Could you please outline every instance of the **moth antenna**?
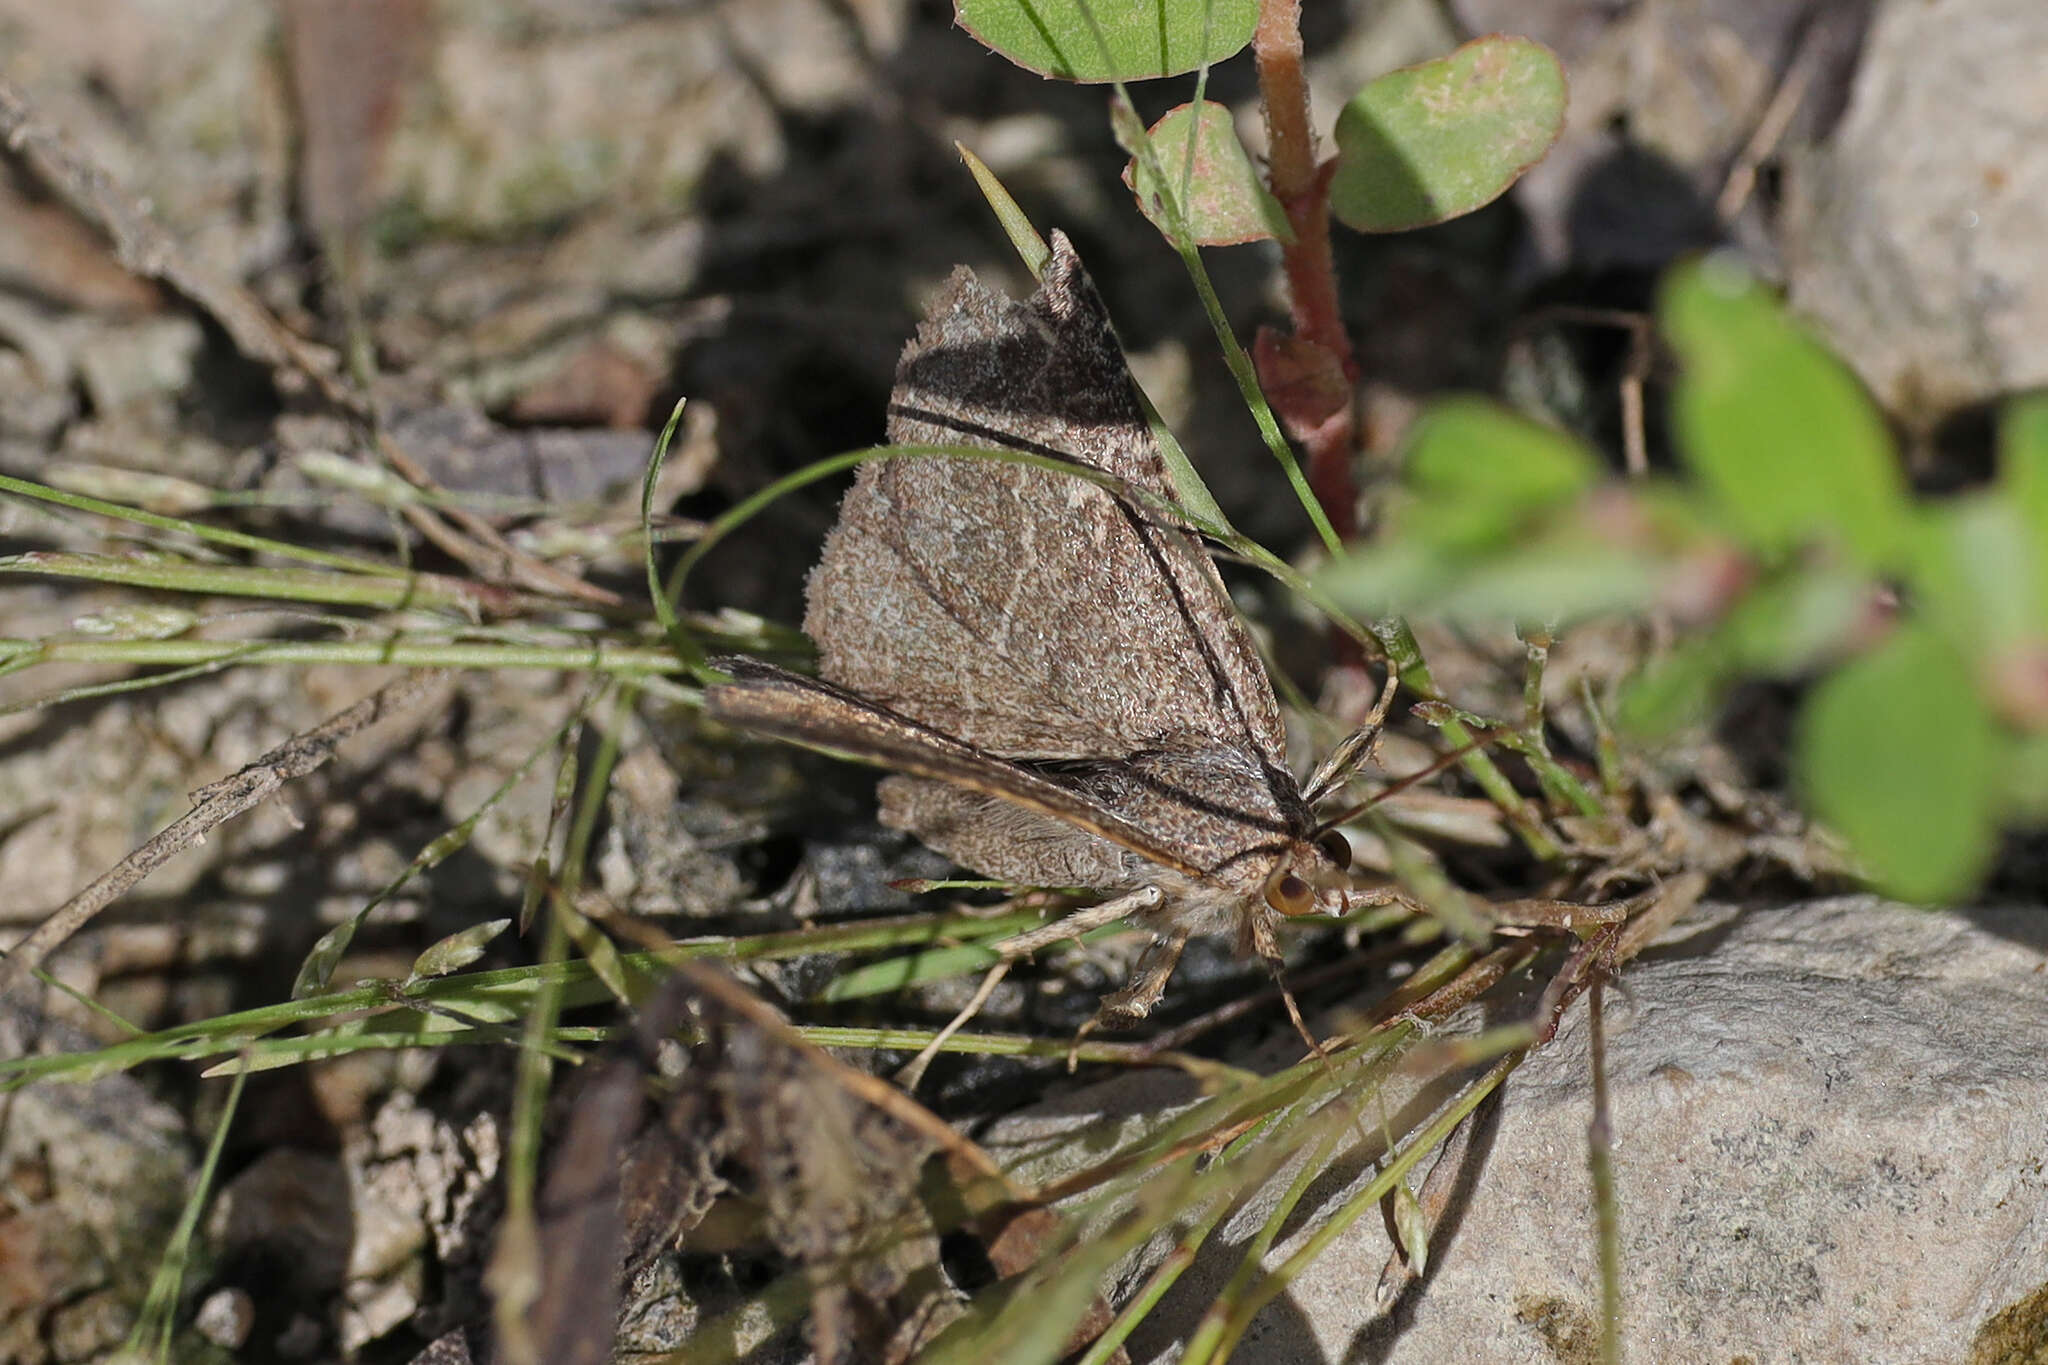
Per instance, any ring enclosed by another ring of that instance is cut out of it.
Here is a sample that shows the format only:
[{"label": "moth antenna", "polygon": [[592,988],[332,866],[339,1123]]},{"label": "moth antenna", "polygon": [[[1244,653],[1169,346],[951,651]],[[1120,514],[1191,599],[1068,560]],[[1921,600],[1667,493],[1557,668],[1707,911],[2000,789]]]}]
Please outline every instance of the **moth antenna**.
[{"label": "moth antenna", "polygon": [[1312,806],[1344,782],[1374,752],[1399,684],[1398,671],[1390,666],[1385,683],[1373,708],[1363,723],[1333,749],[1310,778],[1304,794],[1305,801]]},{"label": "moth antenna", "polygon": [[1440,773],[1469,754],[1483,747],[1496,736],[1488,733],[1455,748],[1423,768],[1394,781],[1362,802],[1347,808],[1321,822],[1311,833],[1312,838],[1356,818],[1382,801]]}]

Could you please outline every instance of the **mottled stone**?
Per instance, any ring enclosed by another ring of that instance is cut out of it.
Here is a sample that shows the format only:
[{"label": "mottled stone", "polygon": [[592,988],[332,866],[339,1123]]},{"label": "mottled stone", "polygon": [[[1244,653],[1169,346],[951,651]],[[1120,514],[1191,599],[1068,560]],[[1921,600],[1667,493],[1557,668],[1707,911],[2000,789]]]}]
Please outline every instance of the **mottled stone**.
[{"label": "mottled stone", "polygon": [[[2039,907],[1941,913],[1852,898],[1741,913],[1723,908],[1697,912],[1630,968],[1606,999],[1628,1359],[1645,1362],[2029,1360],[2025,1354],[1972,1357],[1973,1345],[2026,1339],[2048,1276],[2048,999],[2048,914]],[[1429,1279],[1384,1311],[1374,1293],[1391,1248],[1377,1214],[1356,1222],[1255,1323],[1246,1359],[1541,1365],[1593,1357],[1600,1300],[1587,1156],[1590,1097],[1584,1005],[1508,1081],[1497,1126],[1473,1142],[1477,1162],[1434,1244]],[[1085,1160],[1105,1151],[1111,1124],[1156,1121],[1191,1097],[1185,1081],[1157,1073],[1095,1085],[1043,1110],[998,1122],[985,1141],[1005,1162],[1039,1153],[1020,1173],[1036,1180],[1058,1174],[1059,1133],[1086,1129]],[[1269,1187],[1230,1219],[1131,1343],[1136,1360],[1170,1361],[1273,1206]],[[1267,1260],[1276,1266],[1366,1179],[1339,1160]],[[1141,1262],[1117,1272],[1126,1286],[1148,1267]]]},{"label": "mottled stone", "polygon": [[2036,0],[1889,0],[1878,7],[1845,119],[1826,147],[1792,162],[1787,175],[1787,262],[1793,302],[1813,317],[1888,408],[1916,424],[1934,421],[1955,407],[2048,382],[2048,283],[2040,268],[2041,244],[2048,239],[2048,85],[2040,78],[2048,51],[2048,7]]}]

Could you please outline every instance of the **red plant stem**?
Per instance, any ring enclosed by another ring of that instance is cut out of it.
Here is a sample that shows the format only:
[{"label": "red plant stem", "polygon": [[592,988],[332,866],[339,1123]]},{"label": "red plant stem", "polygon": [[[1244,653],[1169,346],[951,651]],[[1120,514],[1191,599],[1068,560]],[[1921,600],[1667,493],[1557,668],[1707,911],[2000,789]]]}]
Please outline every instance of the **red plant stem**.
[{"label": "red plant stem", "polygon": [[[1303,58],[1299,0],[1263,0],[1253,43],[1268,139],[1268,182],[1293,227],[1294,241],[1282,247],[1295,335],[1329,353],[1350,385],[1360,374],[1339,310],[1329,231],[1328,188],[1331,165],[1318,165]],[[1355,403],[1348,400],[1328,416],[1285,413],[1285,386],[1268,384],[1286,426],[1301,442],[1308,457],[1308,480],[1339,537],[1349,540],[1356,532],[1356,488],[1352,470],[1357,431]]]}]

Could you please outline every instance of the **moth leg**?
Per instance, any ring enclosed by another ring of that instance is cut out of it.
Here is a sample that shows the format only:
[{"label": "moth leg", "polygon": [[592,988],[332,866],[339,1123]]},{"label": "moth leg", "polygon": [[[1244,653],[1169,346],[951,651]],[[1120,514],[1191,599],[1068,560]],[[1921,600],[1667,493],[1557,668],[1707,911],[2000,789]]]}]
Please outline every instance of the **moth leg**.
[{"label": "moth leg", "polygon": [[1120,1029],[1143,1019],[1162,996],[1182,954],[1191,932],[1188,928],[1177,926],[1169,933],[1157,939],[1144,951],[1127,985],[1103,999],[1095,1016],[1077,1031],[1068,1053],[1068,1070],[1076,1069],[1080,1044],[1098,1028]]},{"label": "moth leg", "polygon": [[1082,935],[1143,910],[1157,906],[1163,899],[1163,891],[1157,885],[1147,885],[1129,893],[1067,915],[1051,924],[1003,940],[994,947],[1006,960],[1013,962],[1029,956],[1041,948],[1068,939],[1077,939]]},{"label": "moth leg", "polygon": [[1010,970],[1014,960],[1006,957],[990,969],[967,1004],[934,1037],[914,1058],[897,1072],[894,1079],[905,1091],[914,1091],[931,1061],[946,1042],[978,1013]]},{"label": "moth leg", "polygon": [[1278,965],[1274,963],[1274,980],[1291,1023],[1308,1047],[1310,1054],[1327,1063],[1329,1055],[1323,1044],[1309,1027],[1294,996],[1282,977]]},{"label": "moth leg", "polygon": [[1150,885],[1066,916],[1053,923],[1004,940],[994,946],[1001,959],[989,970],[967,1004],[914,1058],[896,1073],[895,1079],[905,1090],[913,1090],[942,1046],[980,1011],[1014,964],[1050,944],[1079,936],[1161,902],[1164,894],[1159,887]]}]

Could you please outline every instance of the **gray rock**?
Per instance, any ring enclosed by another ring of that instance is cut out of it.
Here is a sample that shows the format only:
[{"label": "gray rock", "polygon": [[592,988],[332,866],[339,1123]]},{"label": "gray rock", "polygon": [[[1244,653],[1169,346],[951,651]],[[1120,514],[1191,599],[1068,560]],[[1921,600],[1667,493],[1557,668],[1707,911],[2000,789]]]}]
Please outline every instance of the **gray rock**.
[{"label": "gray rock", "polygon": [[[1852,897],[1763,912],[1699,911],[1631,968],[1608,997],[1608,1040],[1628,1356],[1634,1362],[2033,1359],[2029,1354],[1972,1356],[1995,1339],[2038,1343],[2048,1244],[2048,911],[2038,908],[1939,914]],[[1265,1361],[1546,1363],[1594,1358],[1600,1298],[1585,1135],[1591,1107],[1584,1005],[1509,1079],[1497,1123],[1475,1139],[1452,1211],[1434,1239],[1430,1278],[1383,1311],[1374,1291],[1391,1250],[1379,1217],[1361,1218],[1254,1325],[1238,1358]],[[1171,1361],[1272,1206],[1269,1188],[1230,1220],[1131,1343],[1137,1360]],[[1097,1136],[1188,1099],[1187,1087],[1161,1074],[1145,1085],[1120,1078],[990,1134],[991,1150],[1028,1151],[1087,1114]],[[1276,1266],[1373,1174],[1369,1170],[1319,1182],[1266,1263]],[[1125,1285],[1149,1267],[1125,1267]]]},{"label": "gray rock", "polygon": [[[1628,1342],[1633,1360],[1960,1361],[1982,1325],[2048,1279],[2048,1057],[2039,1045],[2048,1017],[2042,986],[2048,915],[2040,907],[1950,916],[1851,898],[1692,924],[1626,976],[1629,1000],[1615,998],[1609,1044]],[[1490,1361],[1552,1361],[1556,1323],[1597,1321],[1598,1292],[1585,1156],[1590,1100],[1583,1010],[1511,1080],[1499,1128],[1462,1223],[1400,1337],[1377,1359],[1427,1362],[1462,1348]],[[1303,1309],[1320,1324],[1343,1322],[1342,1294]],[[1384,1252],[1367,1238],[1359,1249],[1375,1269]],[[1316,1277],[1329,1290],[1350,1278],[1340,1272]]]},{"label": "gray rock", "polygon": [[1818,321],[1887,407],[1914,421],[1930,421],[1958,406],[2048,381],[2048,285],[2039,268],[2041,242],[2048,237],[2048,159],[2039,154],[2048,132],[2048,87],[2040,77],[2048,53],[2048,8],[2036,0],[1888,0],[1874,20],[1847,114],[1827,147],[1787,168],[1787,261],[1793,300]]},{"label": "gray rock", "polygon": [[[259,0],[198,0],[171,6],[136,5],[114,0],[52,6],[33,0],[0,0],[0,60],[48,120],[89,151],[129,191],[145,199],[193,259],[232,278],[275,259],[288,247],[289,151],[284,86],[271,59],[276,8]],[[78,292],[84,302],[107,295],[108,286]]]},{"label": "gray rock", "polygon": [[1528,216],[1535,255],[1545,269],[1658,269],[1683,253],[1709,245],[1730,227],[1747,248],[1768,260],[1768,236],[1743,223],[1717,223],[1716,205],[1734,164],[1794,65],[1804,68],[1804,94],[1784,135],[1787,144],[1804,144],[1823,134],[1839,114],[1848,73],[1853,68],[1870,0],[1545,0],[1451,0],[1449,7],[1468,36],[1500,31],[1527,35],[1551,47],[1564,62],[1571,85],[1566,127],[1552,150],[1515,185],[1515,198]]}]

